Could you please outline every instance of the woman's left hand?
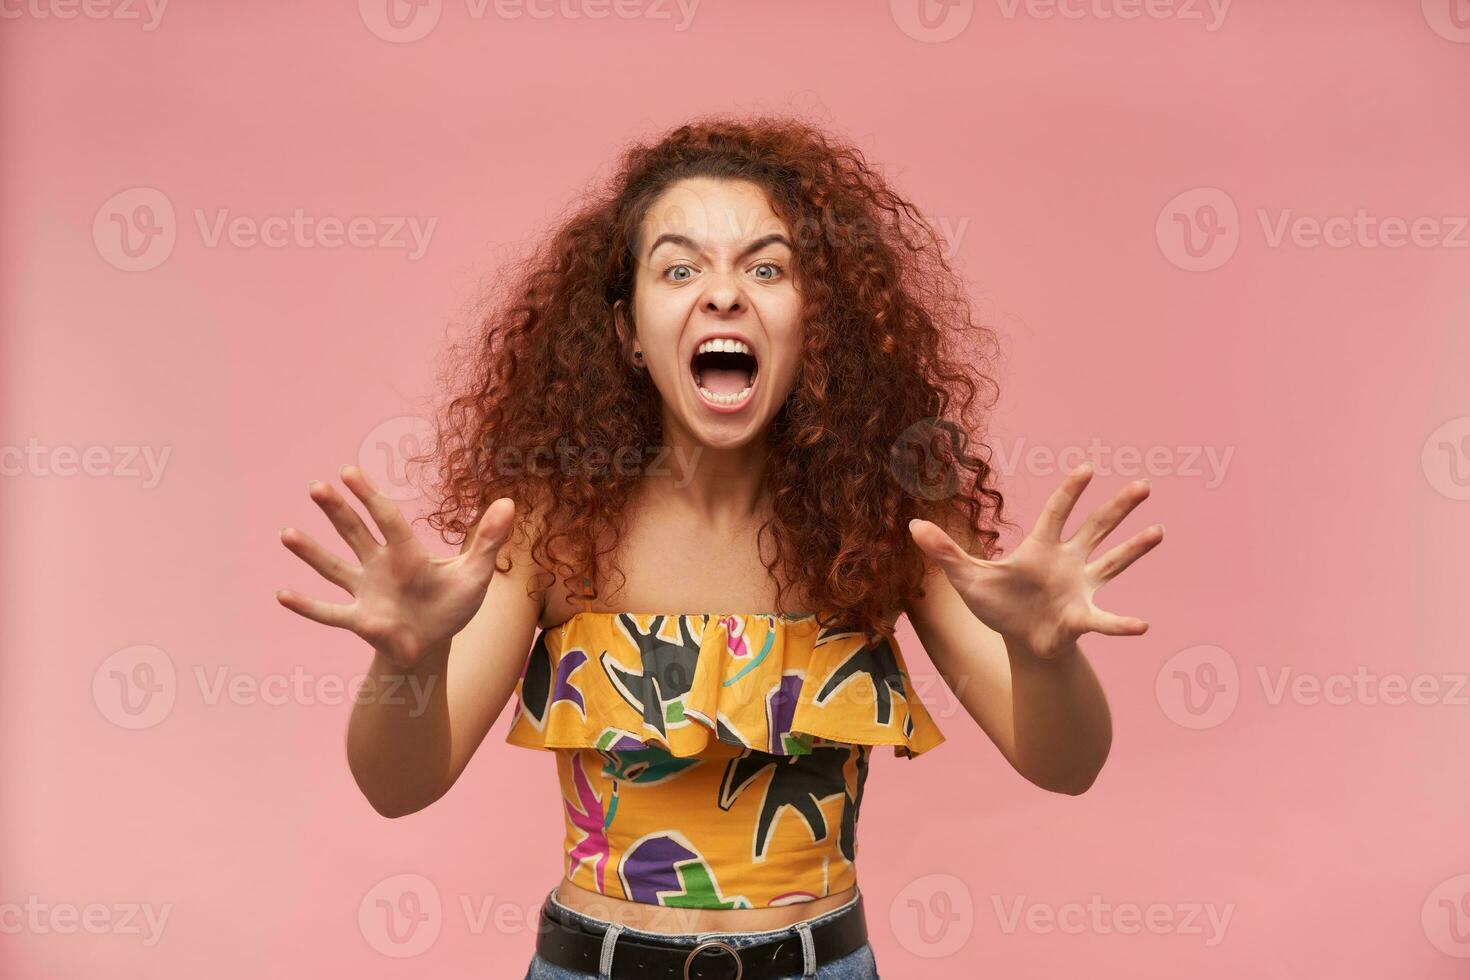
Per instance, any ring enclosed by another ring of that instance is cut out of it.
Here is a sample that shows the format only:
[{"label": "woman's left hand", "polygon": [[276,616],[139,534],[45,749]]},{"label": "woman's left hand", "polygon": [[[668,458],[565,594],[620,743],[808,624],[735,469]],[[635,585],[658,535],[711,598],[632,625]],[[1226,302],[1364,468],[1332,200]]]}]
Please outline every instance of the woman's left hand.
[{"label": "woman's left hand", "polygon": [[1092,601],[1096,591],[1163,540],[1163,525],[1153,525],[1089,562],[1091,553],[1149,493],[1149,481],[1136,480],[1091,514],[1071,539],[1060,540],[1067,519],[1093,473],[1090,465],[1084,464],[1072,470],[1050,497],[1032,530],[1013,552],[996,562],[969,556],[939,525],[917,519],[910,524],[911,535],[921,550],[937,562],[973,614],[993,630],[1041,658],[1052,659],[1064,653],[1081,634],[1093,631],[1108,635],[1140,635],[1149,627],[1143,620],[1100,610]]}]

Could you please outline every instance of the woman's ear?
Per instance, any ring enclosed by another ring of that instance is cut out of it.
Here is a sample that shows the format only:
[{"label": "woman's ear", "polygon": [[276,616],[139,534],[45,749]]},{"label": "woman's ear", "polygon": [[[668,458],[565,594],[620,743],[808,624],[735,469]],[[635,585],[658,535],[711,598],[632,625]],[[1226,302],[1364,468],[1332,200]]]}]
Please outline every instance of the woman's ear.
[{"label": "woman's ear", "polygon": [[645,365],[643,358],[635,356],[635,352],[638,348],[635,328],[629,321],[627,306],[625,300],[619,299],[613,305],[614,325],[618,340],[619,346],[625,360],[636,369],[642,369]]}]

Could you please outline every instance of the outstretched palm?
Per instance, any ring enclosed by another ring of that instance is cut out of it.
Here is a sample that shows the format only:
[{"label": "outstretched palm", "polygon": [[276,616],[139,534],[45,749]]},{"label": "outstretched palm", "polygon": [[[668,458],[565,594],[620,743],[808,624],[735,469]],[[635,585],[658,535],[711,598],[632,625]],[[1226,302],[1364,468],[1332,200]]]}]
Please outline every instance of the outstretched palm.
[{"label": "outstretched palm", "polygon": [[1055,657],[1080,635],[1092,631],[1109,635],[1139,635],[1148,628],[1145,621],[1101,610],[1092,602],[1096,591],[1163,540],[1163,525],[1149,527],[1089,562],[1092,552],[1149,493],[1148,481],[1135,481],[1090,515],[1071,539],[1060,539],[1067,519],[1093,472],[1086,463],[1072,470],[1050,497],[1032,530],[1014,551],[998,561],[981,560],[966,553],[945,531],[927,520],[913,523],[911,532],[920,549],[937,561],[972,613],[996,632],[1017,640],[1040,657]]},{"label": "outstretched palm", "polygon": [[331,603],[286,590],[277,591],[278,601],[285,607],[316,622],[353,631],[402,669],[413,670],[430,651],[446,643],[468,623],[480,606],[493,575],[497,552],[508,536],[515,506],[508,498],[500,498],[485,509],[461,554],[447,559],[433,555],[418,540],[394,501],[377,490],[358,467],[342,467],[342,480],[362,502],[384,537],[380,543],[356,512],[329,483],[313,482],[308,491],[362,564],[357,567],[334,554],[297,529],[282,528],[281,541],[288,548],[329,581],[347,591],[354,599],[349,603]]}]

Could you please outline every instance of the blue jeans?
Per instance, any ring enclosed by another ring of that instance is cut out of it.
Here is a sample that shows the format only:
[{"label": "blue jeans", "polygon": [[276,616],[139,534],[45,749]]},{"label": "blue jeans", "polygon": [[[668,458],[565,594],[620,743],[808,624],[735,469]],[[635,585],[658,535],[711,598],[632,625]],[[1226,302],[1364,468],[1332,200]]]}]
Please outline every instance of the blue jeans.
[{"label": "blue jeans", "polygon": [[[783,928],[753,932],[681,934],[655,933],[624,927],[613,938],[613,942],[623,936],[634,938],[655,938],[688,946],[692,948],[705,939],[716,937],[732,946],[739,948],[787,936],[795,936],[846,911],[858,899],[856,894],[850,901],[823,914]],[[838,959],[817,966],[816,971],[800,976],[793,974],[788,980],[880,980],[872,947],[865,942],[861,947]],[[597,980],[597,975],[572,970],[552,964],[535,954],[530,964],[525,980]],[[547,898],[557,909],[560,917],[603,932],[613,923],[572,910],[556,901],[554,887]]]}]

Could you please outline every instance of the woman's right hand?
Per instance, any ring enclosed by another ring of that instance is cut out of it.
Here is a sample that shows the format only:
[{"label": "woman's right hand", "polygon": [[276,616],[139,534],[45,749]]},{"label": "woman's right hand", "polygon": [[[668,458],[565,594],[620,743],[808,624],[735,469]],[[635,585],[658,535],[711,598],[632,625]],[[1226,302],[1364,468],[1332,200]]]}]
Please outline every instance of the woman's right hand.
[{"label": "woman's right hand", "polygon": [[412,672],[434,651],[443,649],[480,609],[494,572],[497,553],[509,535],[516,504],[509,498],[499,498],[488,506],[470,534],[462,553],[449,559],[434,556],[420,543],[394,501],[377,489],[358,466],[343,466],[342,481],[361,500],[385,539],[379,542],[356,512],[329,483],[311,482],[309,492],[362,564],[358,566],[343,560],[297,529],[286,527],[280,531],[283,544],[325,578],[353,596],[352,603],[331,603],[282,589],[275,593],[280,604],[313,621],[353,631],[398,667]]}]

